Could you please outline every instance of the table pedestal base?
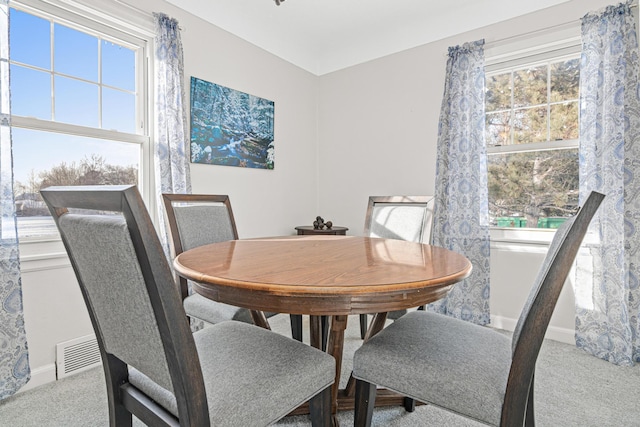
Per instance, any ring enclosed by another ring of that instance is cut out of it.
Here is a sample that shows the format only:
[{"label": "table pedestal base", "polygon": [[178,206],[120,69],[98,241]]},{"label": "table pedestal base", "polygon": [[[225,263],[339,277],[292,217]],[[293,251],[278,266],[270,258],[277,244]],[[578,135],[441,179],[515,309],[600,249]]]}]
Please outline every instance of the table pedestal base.
[{"label": "table pedestal base", "polygon": [[[376,393],[376,398],[375,407],[404,406],[406,402],[406,397],[392,391],[383,388],[379,388]],[[348,395],[345,389],[340,389],[338,393],[337,406],[337,411],[353,411],[355,408],[355,395]],[[305,403],[287,415],[300,415],[309,414],[309,407],[308,403]],[[417,407],[425,403],[420,402],[416,402]]]},{"label": "table pedestal base", "polygon": [[[355,379],[351,375],[345,388],[339,390],[339,385],[341,373],[344,339],[348,316],[344,315],[332,316],[330,327],[328,343],[326,351],[336,359],[336,374],[335,381],[332,387],[332,426],[338,427],[337,411],[355,411]],[[403,406],[411,412],[415,403],[404,396],[386,389],[378,389],[376,393],[375,407],[394,406]],[[322,316],[310,316],[310,343],[313,347],[321,349],[323,347],[322,338]],[[378,333],[384,326],[388,313],[378,313],[373,318],[363,342]],[[288,415],[296,415],[309,414],[309,406],[306,402]],[[418,405],[423,404],[417,401]]]}]

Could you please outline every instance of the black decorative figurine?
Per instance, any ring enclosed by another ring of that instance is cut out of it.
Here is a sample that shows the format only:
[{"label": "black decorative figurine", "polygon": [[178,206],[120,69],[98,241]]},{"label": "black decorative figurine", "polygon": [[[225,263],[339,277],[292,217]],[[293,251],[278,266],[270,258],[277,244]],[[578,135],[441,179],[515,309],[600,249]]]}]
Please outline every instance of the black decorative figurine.
[{"label": "black decorative figurine", "polygon": [[331,221],[324,222],[324,220],[321,216],[317,216],[315,222],[314,220],[313,225],[314,229],[318,230],[322,230],[326,225],[327,229],[331,229],[333,225]]}]

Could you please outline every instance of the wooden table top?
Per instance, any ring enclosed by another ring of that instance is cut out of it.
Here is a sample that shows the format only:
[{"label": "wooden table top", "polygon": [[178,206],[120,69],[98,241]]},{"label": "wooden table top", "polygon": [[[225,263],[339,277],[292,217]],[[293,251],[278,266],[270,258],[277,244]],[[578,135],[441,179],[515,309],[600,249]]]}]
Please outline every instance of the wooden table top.
[{"label": "wooden table top", "polygon": [[338,315],[383,312],[426,304],[443,297],[453,284],[467,277],[471,271],[471,264],[464,256],[439,247],[397,240],[350,236],[318,236],[303,235],[230,241],[202,246],[182,253],[174,261],[174,266],[179,275],[194,281],[194,290],[207,298],[255,310],[300,314]]}]

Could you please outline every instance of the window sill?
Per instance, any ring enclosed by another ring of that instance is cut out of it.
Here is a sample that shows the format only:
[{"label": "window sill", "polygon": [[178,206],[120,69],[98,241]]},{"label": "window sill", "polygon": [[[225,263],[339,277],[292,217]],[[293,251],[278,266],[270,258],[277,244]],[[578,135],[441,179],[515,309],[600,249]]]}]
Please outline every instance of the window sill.
[{"label": "window sill", "polygon": [[490,238],[492,243],[523,244],[541,246],[548,246],[555,234],[555,229],[516,228],[502,227],[490,227]]},{"label": "window sill", "polygon": [[63,244],[60,237],[53,237],[29,238],[22,239],[19,244],[20,254],[21,272],[24,273],[36,271],[49,270],[59,268],[64,268],[70,266],[70,262]]}]

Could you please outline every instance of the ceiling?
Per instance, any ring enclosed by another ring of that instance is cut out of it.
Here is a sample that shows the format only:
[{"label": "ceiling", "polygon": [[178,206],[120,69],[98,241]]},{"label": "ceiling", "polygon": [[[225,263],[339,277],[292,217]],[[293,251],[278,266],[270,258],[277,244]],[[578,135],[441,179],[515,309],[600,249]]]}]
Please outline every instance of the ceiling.
[{"label": "ceiling", "polygon": [[478,28],[571,0],[531,0],[527,1],[501,0],[286,0],[278,7],[273,0],[166,0],[170,3],[203,19],[316,75],[324,74],[457,34]]}]

